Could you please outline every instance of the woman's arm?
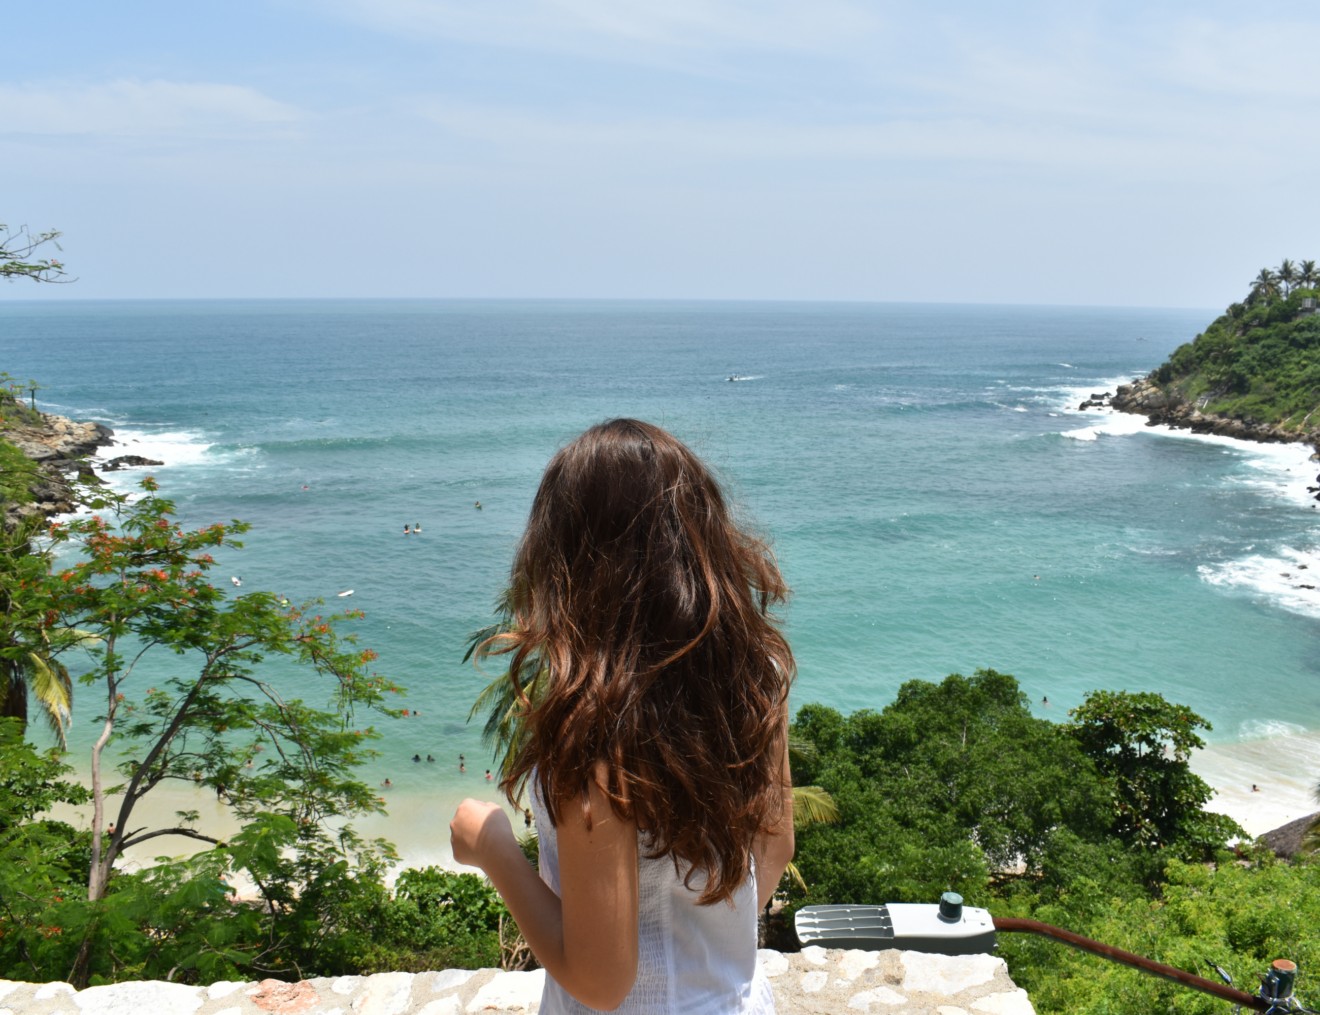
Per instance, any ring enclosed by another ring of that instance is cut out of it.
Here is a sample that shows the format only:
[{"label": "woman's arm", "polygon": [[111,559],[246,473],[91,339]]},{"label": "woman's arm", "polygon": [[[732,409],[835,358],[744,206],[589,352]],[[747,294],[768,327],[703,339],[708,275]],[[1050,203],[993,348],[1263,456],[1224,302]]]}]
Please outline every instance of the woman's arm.
[{"label": "woman's arm", "polygon": [[577,800],[568,800],[560,810],[560,824],[556,826],[562,898],[554,893],[528,863],[516,841],[507,816],[500,806],[466,799],[449,827],[456,861],[481,867],[500,893],[539,962],[562,988],[587,1007],[607,1011],[615,1009],[631,991],[638,967],[638,844],[636,823],[619,818],[595,782],[590,789],[590,808],[593,820],[590,830]]},{"label": "woman's arm", "polygon": [[784,806],[778,827],[771,833],[758,837],[754,844],[753,850],[756,861],[756,872],[758,905],[761,910],[767,906],[788,864],[794,856],[795,846],[792,806],[792,779],[787,748],[788,713],[785,707],[783,733],[779,743],[780,761],[779,765],[784,793]]}]

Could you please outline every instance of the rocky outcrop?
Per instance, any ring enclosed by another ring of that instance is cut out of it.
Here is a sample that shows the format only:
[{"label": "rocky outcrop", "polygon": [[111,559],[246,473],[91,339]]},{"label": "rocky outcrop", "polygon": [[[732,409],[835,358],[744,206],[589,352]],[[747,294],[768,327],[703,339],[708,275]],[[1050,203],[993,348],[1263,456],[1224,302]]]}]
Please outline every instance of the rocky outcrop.
[{"label": "rocky outcrop", "polygon": [[63,416],[40,413],[27,413],[0,423],[0,438],[6,439],[37,465],[40,481],[32,488],[33,502],[22,504],[10,502],[4,505],[4,526],[11,530],[22,520],[35,516],[50,517],[73,510],[75,495],[69,477],[76,475],[93,482],[99,482],[86,458],[99,448],[113,444],[113,430],[97,422],[77,422]]},{"label": "rocky outcrop", "polygon": [[1260,838],[1280,859],[1289,860],[1295,855],[1303,852],[1303,841],[1309,831],[1320,822],[1320,811],[1295,820],[1265,833]]},{"label": "rocky outcrop", "polygon": [[[1148,425],[1166,424],[1172,428],[1267,443],[1308,443],[1315,446],[1320,440],[1320,428],[1285,429],[1277,425],[1202,412],[1174,389],[1164,390],[1150,377],[1134,380],[1132,384],[1119,386],[1109,401],[1109,406],[1116,410],[1148,416]],[[1104,403],[1083,403],[1082,408]]]},{"label": "rocky outcrop", "polygon": [[164,461],[154,460],[136,455],[118,456],[111,460],[101,469],[102,473],[119,471],[125,468],[147,466],[155,466],[164,465]]},{"label": "rocky outcrop", "polygon": [[[545,971],[451,970],[416,974],[400,972],[298,981],[222,982],[200,987],[155,981],[135,981],[95,987],[76,993],[67,983],[34,984],[0,981],[0,1011],[21,1015],[54,1015],[59,1011],[93,1015],[294,1015],[305,1012],[311,1015],[462,1015],[480,1012],[538,1012]],[[827,950],[813,946],[795,954],[759,950],[757,963],[772,985],[777,1015],[847,1015],[898,1012],[950,1015],[1035,1015],[1027,994],[1010,980],[1004,960],[992,955],[946,956],[904,951]]]}]

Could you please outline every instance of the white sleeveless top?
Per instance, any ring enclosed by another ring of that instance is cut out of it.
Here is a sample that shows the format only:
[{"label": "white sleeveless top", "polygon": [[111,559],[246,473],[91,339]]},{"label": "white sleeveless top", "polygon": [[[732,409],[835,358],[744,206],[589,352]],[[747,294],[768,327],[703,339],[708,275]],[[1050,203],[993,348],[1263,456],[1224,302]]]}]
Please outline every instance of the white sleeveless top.
[{"label": "white sleeveless top", "polygon": [[[693,889],[686,888],[670,857],[647,859],[645,837],[639,832],[639,955],[636,979],[631,991],[615,1011],[619,1015],[774,1015],[774,998],[768,982],[757,966],[757,897],[754,869],[745,884],[735,893],[733,907],[725,902],[703,907],[695,904],[705,880],[704,874],[693,878]],[[556,832],[534,787],[531,796],[539,843],[540,875],[556,894],[561,896]],[[547,974],[539,1011],[540,1015],[585,1015],[594,1011],[577,1001]]]}]

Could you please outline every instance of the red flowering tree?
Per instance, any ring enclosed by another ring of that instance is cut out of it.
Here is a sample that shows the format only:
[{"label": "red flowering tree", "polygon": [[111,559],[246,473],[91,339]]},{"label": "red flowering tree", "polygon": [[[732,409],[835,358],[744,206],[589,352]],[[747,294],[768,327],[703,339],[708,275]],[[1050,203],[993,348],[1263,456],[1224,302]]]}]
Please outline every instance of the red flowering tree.
[{"label": "red flowering tree", "polygon": [[[100,687],[102,730],[91,751],[92,853],[86,896],[91,903],[103,898],[123,849],[163,835],[220,843],[192,827],[196,812],[181,812],[177,823],[135,825],[135,808],[154,789],[172,780],[211,787],[244,822],[290,820],[311,839],[324,835],[327,819],[383,810],[383,800],[354,775],[354,769],[376,753],[368,745],[378,735],[359,713],[401,714],[385,700],[401,689],[368,669],[376,656],[338,628],[362,613],[315,614],[316,604],[298,607],[267,591],[236,595],[214,586],[208,577],[219,547],[242,547],[233,538],[249,528],[239,521],[186,532],[174,519],[174,503],[157,495],[157,483],[148,477],[135,497],[99,490],[89,501],[92,516],[50,526],[55,560],[77,549],[76,561],[46,574],[41,587],[22,590],[43,607],[52,650],[84,684]],[[295,665],[319,679],[321,691],[313,702],[281,694],[272,675],[287,674]],[[107,814],[108,798],[121,795],[117,813]]]}]

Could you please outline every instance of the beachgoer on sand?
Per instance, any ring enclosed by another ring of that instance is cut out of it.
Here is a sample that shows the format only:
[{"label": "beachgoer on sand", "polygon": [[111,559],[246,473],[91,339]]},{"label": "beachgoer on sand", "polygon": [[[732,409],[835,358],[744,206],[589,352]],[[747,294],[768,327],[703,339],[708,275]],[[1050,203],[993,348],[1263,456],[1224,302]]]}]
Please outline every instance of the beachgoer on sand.
[{"label": "beachgoer on sand", "polygon": [[[527,786],[540,844],[540,875],[525,859],[503,806],[471,799],[463,801],[449,826],[455,861],[481,868],[500,894],[546,975],[539,1009],[546,1015],[604,1010],[630,1015],[695,1011],[767,1015],[775,1010],[769,982],[757,966],[757,922],[794,853],[786,698],[795,672],[792,652],[771,611],[786,601],[788,590],[767,545],[737,527],[718,481],[694,453],[666,431],[640,421],[619,418],[592,428],[554,454],[543,475],[510,573],[514,622],[509,633],[478,648],[477,658],[498,651],[525,687],[536,670],[540,691],[521,746],[502,775],[510,788]],[[578,631],[611,648],[607,656],[575,655]],[[706,772],[738,771],[738,781],[710,780]],[[658,729],[650,718],[658,713],[671,719]]]}]

